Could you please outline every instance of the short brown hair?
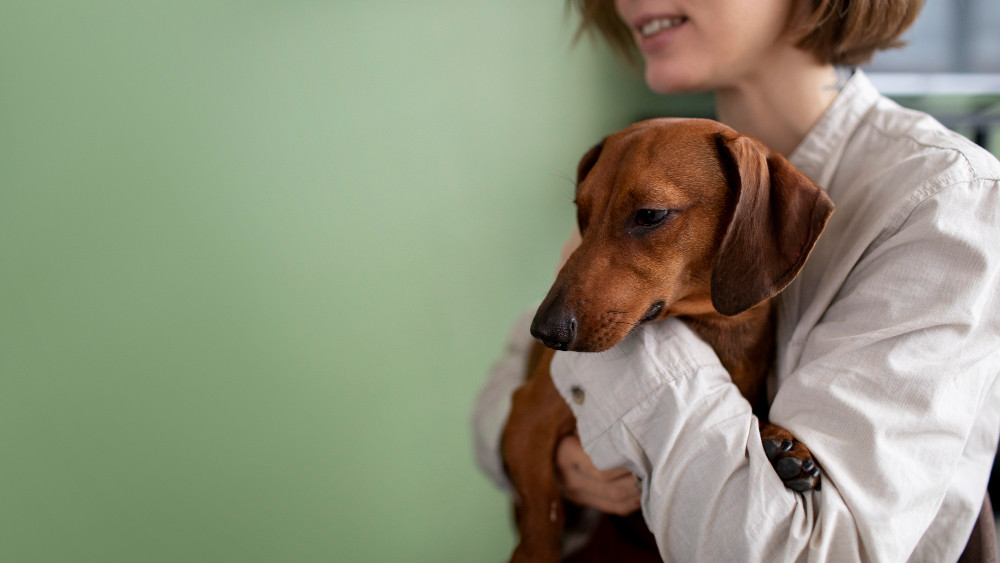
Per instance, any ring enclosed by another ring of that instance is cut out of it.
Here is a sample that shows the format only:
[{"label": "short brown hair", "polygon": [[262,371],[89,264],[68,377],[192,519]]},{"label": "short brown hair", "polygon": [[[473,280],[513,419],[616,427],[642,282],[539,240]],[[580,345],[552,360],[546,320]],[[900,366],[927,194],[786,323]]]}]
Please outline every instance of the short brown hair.
[{"label": "short brown hair", "polygon": [[[844,65],[857,65],[869,61],[876,51],[904,45],[898,38],[913,24],[925,0],[812,0],[812,12],[801,25],[791,31],[796,46],[814,54],[820,62]],[[636,53],[631,31],[620,19],[615,10],[613,0],[567,0],[582,15],[577,35],[587,32],[594,32],[603,37],[614,50],[634,62]]]}]

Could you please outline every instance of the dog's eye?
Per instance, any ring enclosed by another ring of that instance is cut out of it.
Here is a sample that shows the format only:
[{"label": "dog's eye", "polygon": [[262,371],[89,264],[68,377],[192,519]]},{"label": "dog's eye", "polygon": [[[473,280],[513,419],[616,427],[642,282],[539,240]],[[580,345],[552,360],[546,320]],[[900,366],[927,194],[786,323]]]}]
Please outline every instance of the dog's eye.
[{"label": "dog's eye", "polygon": [[635,226],[644,227],[653,227],[661,224],[676,213],[674,210],[662,209],[641,209],[636,213],[635,220]]}]

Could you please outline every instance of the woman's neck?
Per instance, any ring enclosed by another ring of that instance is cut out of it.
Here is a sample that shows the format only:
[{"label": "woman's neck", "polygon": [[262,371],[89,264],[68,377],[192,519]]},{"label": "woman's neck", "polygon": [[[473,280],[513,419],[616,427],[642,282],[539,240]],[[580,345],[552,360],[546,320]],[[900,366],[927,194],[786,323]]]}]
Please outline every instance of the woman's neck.
[{"label": "woman's neck", "polygon": [[775,54],[770,64],[762,65],[757,73],[715,92],[716,112],[719,120],[742,133],[758,139],[774,150],[787,157],[795,149],[836,97],[841,87],[835,66],[815,62],[811,55],[798,49],[786,48]]}]

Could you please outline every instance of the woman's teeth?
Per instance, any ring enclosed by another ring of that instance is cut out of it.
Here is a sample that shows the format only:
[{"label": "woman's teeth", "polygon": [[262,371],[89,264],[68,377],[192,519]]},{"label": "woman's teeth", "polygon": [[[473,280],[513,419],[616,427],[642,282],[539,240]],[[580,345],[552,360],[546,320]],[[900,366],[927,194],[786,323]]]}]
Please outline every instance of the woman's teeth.
[{"label": "woman's teeth", "polygon": [[641,26],[640,30],[642,37],[650,37],[662,31],[679,25],[686,21],[686,17],[672,17],[670,18],[662,18],[650,20]]}]

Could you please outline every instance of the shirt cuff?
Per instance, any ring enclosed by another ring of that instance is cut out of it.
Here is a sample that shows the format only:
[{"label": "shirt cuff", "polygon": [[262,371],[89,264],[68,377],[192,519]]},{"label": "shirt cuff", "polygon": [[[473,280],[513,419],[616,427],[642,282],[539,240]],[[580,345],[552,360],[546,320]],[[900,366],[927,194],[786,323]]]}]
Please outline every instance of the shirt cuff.
[{"label": "shirt cuff", "polygon": [[[598,468],[608,469],[618,464],[621,460],[610,444],[599,444],[598,440],[627,413],[662,386],[689,376],[706,366],[720,364],[714,351],[679,319],[668,318],[633,332],[615,347],[600,353],[557,352],[551,366],[551,374],[556,387],[571,408],[577,420],[577,429],[582,444]],[[709,370],[723,377],[728,377],[724,370]]]}]

